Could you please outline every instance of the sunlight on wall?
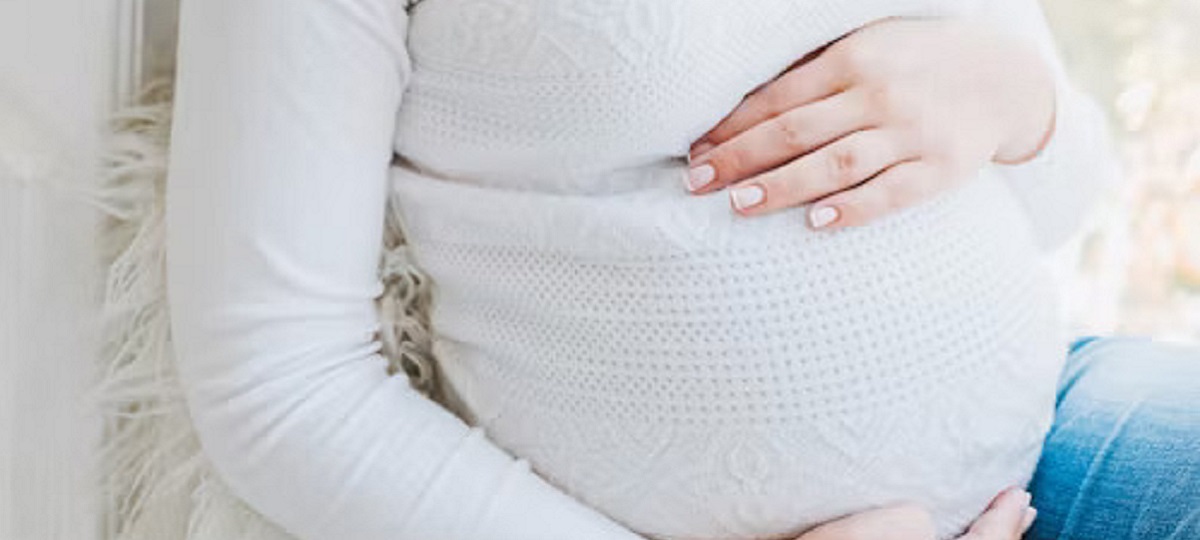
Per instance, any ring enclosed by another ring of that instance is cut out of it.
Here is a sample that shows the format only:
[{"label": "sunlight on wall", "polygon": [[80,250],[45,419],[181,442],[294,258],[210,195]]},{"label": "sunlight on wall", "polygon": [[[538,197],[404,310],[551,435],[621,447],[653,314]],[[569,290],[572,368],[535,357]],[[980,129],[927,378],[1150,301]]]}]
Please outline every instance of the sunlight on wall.
[{"label": "sunlight on wall", "polygon": [[1086,241],[1080,269],[1083,278],[1072,299],[1074,318],[1081,331],[1118,332],[1181,339],[1200,339],[1200,0],[1044,0],[1044,5],[1076,81],[1094,95],[1109,112],[1124,164],[1125,182],[1117,194],[1103,206],[1101,228]]}]

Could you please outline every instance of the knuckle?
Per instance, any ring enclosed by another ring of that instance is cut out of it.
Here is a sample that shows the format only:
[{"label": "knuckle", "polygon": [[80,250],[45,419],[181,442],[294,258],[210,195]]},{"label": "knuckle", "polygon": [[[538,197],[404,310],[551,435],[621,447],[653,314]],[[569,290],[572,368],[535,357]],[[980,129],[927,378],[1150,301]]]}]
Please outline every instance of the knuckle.
[{"label": "knuckle", "polygon": [[786,73],[772,84],[771,91],[775,100],[773,104],[778,108],[775,110],[784,110],[792,108],[798,105],[801,97],[806,95],[806,90],[810,83],[806,75],[798,71]]},{"label": "knuckle", "polygon": [[842,145],[831,150],[828,163],[829,173],[830,178],[838,185],[844,186],[856,183],[859,158],[854,149]]},{"label": "knuckle", "polygon": [[848,40],[844,44],[840,51],[840,55],[843,67],[855,73],[862,73],[868,71],[875,62],[875,55],[871,47],[865,45],[862,41],[852,40]]},{"label": "knuckle", "polygon": [[803,87],[803,80],[794,67],[789,70],[783,73],[772,82],[769,87],[774,94],[789,97],[797,95]]},{"label": "knuckle", "polygon": [[728,119],[725,119],[712,128],[705,136],[706,140],[714,145],[723,143],[731,138],[732,128]]},{"label": "knuckle", "polygon": [[747,101],[747,105],[751,110],[760,111],[767,113],[781,111],[787,107],[788,101],[788,95],[787,88],[780,86],[783,81],[779,81],[760,90],[754,94],[751,99]]},{"label": "knuckle", "polygon": [[796,114],[784,114],[776,118],[775,124],[779,138],[785,147],[792,150],[805,150],[808,144],[802,119]]},{"label": "knuckle", "polygon": [[868,108],[878,117],[891,119],[901,116],[904,110],[904,105],[902,97],[893,85],[885,84],[877,84],[866,90],[867,94],[866,99]]},{"label": "knuckle", "polygon": [[767,106],[769,98],[765,97],[763,90],[759,90],[746,95],[743,99],[729,114],[729,118],[754,118],[760,115],[762,110]]},{"label": "knuckle", "polygon": [[718,171],[719,180],[723,177],[739,174],[746,169],[753,157],[748,149],[738,146],[733,146],[717,153],[712,157],[712,161]]}]

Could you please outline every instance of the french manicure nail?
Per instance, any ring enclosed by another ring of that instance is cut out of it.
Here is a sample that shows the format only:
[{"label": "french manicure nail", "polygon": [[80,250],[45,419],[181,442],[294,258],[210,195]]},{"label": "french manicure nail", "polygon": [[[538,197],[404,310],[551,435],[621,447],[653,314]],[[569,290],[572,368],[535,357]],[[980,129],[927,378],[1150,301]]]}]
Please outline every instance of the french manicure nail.
[{"label": "french manicure nail", "polygon": [[692,147],[690,154],[692,159],[696,159],[715,147],[715,145],[705,140],[697,143]]},{"label": "french manicure nail", "polygon": [[707,164],[703,164],[690,169],[687,180],[687,186],[689,190],[695,192],[707,185],[715,179],[716,173],[715,168],[711,165]]},{"label": "french manicure nail", "polygon": [[730,191],[731,200],[734,206],[739,210],[745,210],[760,204],[766,199],[765,189],[755,183],[750,185],[737,187]]},{"label": "french manicure nail", "polygon": [[836,221],[840,216],[839,212],[835,207],[826,206],[815,208],[809,214],[810,223],[813,228],[822,228]]},{"label": "french manicure nail", "polygon": [[1038,512],[1036,508],[1030,507],[1025,510],[1023,517],[1021,528],[1022,532],[1027,531],[1032,525],[1036,519]]}]

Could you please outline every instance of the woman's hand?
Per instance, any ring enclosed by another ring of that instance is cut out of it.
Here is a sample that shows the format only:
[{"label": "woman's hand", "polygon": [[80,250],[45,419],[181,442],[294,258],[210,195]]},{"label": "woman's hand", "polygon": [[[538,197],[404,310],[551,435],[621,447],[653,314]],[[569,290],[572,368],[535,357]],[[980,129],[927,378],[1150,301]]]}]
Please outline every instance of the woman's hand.
[{"label": "woman's hand", "polygon": [[[856,514],[818,527],[801,536],[796,540],[932,540],[936,537],[931,518],[925,510],[915,506],[899,506]],[[1029,506],[1030,494],[1020,489],[1012,489],[1002,493],[994,499],[986,512],[976,520],[967,533],[957,540],[1019,540],[1032,524],[1036,516],[1036,510]]]},{"label": "woman's hand", "polygon": [[744,215],[753,215],[812,202],[808,219],[815,228],[859,225],[928,198],[972,174],[987,162],[1016,163],[1033,158],[1050,138],[1054,124],[1055,89],[1048,65],[1031,45],[964,21],[887,19],[853,32],[754,92],[693,147],[688,187],[693,193],[706,193],[731,185],[730,196],[734,209]]}]

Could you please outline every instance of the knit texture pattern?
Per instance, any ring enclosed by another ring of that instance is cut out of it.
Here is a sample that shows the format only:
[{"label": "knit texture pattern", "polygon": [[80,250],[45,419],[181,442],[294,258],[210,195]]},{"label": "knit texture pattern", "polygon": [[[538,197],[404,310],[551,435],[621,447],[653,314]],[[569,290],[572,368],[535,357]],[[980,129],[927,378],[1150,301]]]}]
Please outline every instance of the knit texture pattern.
[{"label": "knit texture pattern", "polygon": [[395,170],[394,187],[414,256],[433,281],[434,348],[457,410],[561,488],[641,533],[658,538],[774,538],[867,507],[912,500],[933,508],[941,537],[964,529],[1000,489],[1029,479],[1052,415],[1054,383],[1063,355],[1049,279],[1041,267],[1029,216],[1004,178],[990,168],[934,201],[862,228],[831,233],[809,231],[799,208],[747,220],[731,213],[725,193],[691,197],[682,188],[687,145],[753,89],[817,46],[884,15],[953,14],[960,2],[758,2],[753,10],[720,1],[607,2],[602,5],[554,0],[479,2],[448,0],[421,4],[412,14],[409,45],[414,64],[397,134],[397,151],[408,160]]},{"label": "knit texture pattern", "polygon": [[[418,387],[431,392],[566,491],[651,538],[783,538],[821,521],[879,504],[913,500],[934,509],[942,538],[964,527],[1002,486],[1023,483],[1033,468],[1053,406],[1053,385],[1062,357],[1049,284],[1031,244],[1041,221],[1062,222],[1071,212],[1054,212],[1073,188],[1045,181],[1071,169],[1066,162],[1040,160],[1019,183],[988,170],[937,200],[864,228],[824,235],[806,230],[800,209],[749,221],[732,215],[723,196],[691,197],[681,187],[686,146],[754,88],[812,49],[868,22],[887,16],[954,14],[970,1],[835,2],[762,0],[753,9],[728,1],[433,0],[413,8],[409,45],[414,64],[400,117],[393,210],[380,271],[387,288],[380,300],[384,352]],[[111,219],[103,233],[109,285],[106,295],[107,345],[99,394],[105,414],[106,538],[290,538],[229,492],[201,452],[185,409],[174,364],[162,279],[162,198],[170,103],[163,101],[121,114],[100,202]],[[1058,156],[1087,155],[1093,141],[1060,131]],[[435,379],[428,352],[431,337],[440,377]]]}]

